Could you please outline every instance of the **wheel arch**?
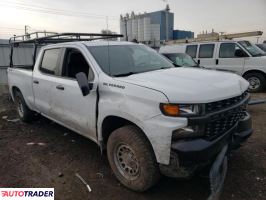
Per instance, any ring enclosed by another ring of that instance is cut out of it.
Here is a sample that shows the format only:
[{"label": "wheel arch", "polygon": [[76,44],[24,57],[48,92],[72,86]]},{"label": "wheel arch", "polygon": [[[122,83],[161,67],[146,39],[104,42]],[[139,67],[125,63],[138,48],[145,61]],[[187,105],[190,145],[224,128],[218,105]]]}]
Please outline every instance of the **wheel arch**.
[{"label": "wheel arch", "polygon": [[265,78],[266,80],[266,73],[264,71],[256,69],[251,69],[253,70],[249,70],[245,72],[244,72],[243,76],[244,78],[247,74],[254,73],[261,73]]},{"label": "wheel arch", "polygon": [[113,115],[109,115],[104,118],[101,125],[101,133],[102,143],[105,148],[108,140],[108,139],[113,131],[124,126],[128,125],[132,125],[137,127],[142,132],[146,139],[150,142],[147,136],[143,130],[137,123],[133,122],[132,121],[120,116]]},{"label": "wheel arch", "polygon": [[20,89],[16,86],[12,86],[11,93],[12,99],[15,100],[15,93],[18,92],[22,93]]}]

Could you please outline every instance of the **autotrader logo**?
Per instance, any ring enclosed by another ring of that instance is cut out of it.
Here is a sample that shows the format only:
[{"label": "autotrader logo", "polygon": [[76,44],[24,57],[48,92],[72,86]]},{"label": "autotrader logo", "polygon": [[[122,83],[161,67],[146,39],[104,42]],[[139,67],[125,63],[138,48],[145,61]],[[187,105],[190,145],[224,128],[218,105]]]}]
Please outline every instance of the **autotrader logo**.
[{"label": "autotrader logo", "polygon": [[54,188],[0,188],[0,200],[41,200],[54,200]]}]

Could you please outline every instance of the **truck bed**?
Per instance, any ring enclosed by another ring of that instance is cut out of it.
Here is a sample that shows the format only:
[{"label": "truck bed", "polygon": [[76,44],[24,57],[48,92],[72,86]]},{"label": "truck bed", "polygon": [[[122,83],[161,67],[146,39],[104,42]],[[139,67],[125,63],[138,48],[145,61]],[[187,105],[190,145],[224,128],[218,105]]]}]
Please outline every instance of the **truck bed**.
[{"label": "truck bed", "polygon": [[32,85],[32,80],[33,72],[31,67],[30,69],[24,68],[9,68],[7,69],[8,81],[9,89],[13,99],[14,99],[14,92],[15,88],[19,88],[19,89],[22,93],[29,107],[34,110],[34,97]]}]

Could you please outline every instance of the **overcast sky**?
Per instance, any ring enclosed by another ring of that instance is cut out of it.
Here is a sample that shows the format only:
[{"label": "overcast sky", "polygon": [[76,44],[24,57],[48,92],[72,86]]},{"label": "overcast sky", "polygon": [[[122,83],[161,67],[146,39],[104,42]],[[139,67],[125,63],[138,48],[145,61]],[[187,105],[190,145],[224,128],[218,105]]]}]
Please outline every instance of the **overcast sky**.
[{"label": "overcast sky", "polygon": [[[164,9],[166,4],[163,0],[0,0],[0,38],[5,38],[9,37],[13,34],[23,34],[24,25],[30,25],[29,31],[44,30],[62,32],[99,32],[107,27],[107,20],[106,16],[108,16],[108,27],[113,31],[119,32],[119,15],[133,11],[136,13],[150,12]],[[171,10],[175,15],[175,29],[191,30],[195,32],[196,34],[205,30],[211,31],[212,27],[216,32],[228,32],[226,33],[260,30],[265,32],[260,41],[266,40],[266,0],[168,0]]]}]

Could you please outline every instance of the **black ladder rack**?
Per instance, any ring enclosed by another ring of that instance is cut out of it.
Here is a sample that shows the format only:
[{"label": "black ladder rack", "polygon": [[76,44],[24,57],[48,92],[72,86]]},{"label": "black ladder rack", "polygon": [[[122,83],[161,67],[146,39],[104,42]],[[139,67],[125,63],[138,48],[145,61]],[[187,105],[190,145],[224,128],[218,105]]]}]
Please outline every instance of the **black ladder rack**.
[{"label": "black ladder rack", "polygon": [[13,48],[15,47],[19,47],[20,44],[33,44],[34,46],[33,61],[33,66],[31,66],[32,69],[34,65],[36,60],[37,49],[38,45],[43,45],[50,44],[67,42],[84,41],[88,41],[106,39],[116,38],[123,37],[123,35],[119,34],[112,34],[90,33],[67,33],[45,32],[35,32],[33,33],[29,33],[29,34],[11,37],[9,40],[10,48],[11,46],[10,63],[10,67],[13,67]]},{"label": "black ladder rack", "polygon": [[69,42],[78,41],[88,41],[104,39],[116,38],[123,37],[123,35],[119,34],[111,34],[91,33],[65,33],[45,32],[35,32],[33,33],[29,33],[29,34],[11,37],[9,40],[10,45],[15,46],[19,45],[21,43],[46,44],[53,43]]}]

